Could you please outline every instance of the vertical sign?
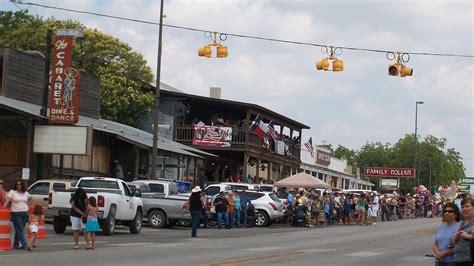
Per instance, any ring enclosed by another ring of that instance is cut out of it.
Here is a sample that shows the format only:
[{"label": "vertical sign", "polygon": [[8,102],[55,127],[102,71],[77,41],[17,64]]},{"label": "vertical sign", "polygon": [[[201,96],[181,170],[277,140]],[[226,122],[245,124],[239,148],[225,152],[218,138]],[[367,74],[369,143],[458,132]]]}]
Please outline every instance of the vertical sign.
[{"label": "vertical sign", "polygon": [[22,168],[22,180],[29,180],[30,176],[30,169],[28,168]]},{"label": "vertical sign", "polygon": [[50,102],[50,111],[49,124],[75,124],[78,122],[79,112],[80,72],[76,69],[72,67],[73,37],[67,36],[56,36],[53,48],[53,60],[51,81]]}]

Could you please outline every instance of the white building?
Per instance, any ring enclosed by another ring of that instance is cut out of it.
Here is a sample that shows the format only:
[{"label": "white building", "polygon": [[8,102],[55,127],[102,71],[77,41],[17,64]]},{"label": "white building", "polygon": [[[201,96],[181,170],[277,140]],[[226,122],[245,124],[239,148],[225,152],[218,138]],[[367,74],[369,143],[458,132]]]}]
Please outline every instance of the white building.
[{"label": "white building", "polygon": [[301,164],[300,171],[304,171],[308,174],[312,175],[331,185],[332,188],[349,189],[357,189],[372,190],[374,184],[360,178],[360,173],[359,169],[356,169],[357,174],[352,174],[352,166],[348,165],[346,160],[332,157],[331,152],[328,150],[317,146],[313,158],[308,150],[303,146],[301,149]]}]

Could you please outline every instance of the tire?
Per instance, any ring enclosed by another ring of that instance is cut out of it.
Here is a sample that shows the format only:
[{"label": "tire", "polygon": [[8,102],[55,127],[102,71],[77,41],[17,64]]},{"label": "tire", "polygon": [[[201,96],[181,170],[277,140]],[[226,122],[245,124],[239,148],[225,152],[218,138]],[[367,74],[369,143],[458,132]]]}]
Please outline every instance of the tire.
[{"label": "tire", "polygon": [[58,217],[54,217],[53,220],[53,224],[54,232],[57,234],[63,234],[65,232],[67,225],[67,221]]},{"label": "tire", "polygon": [[265,211],[261,211],[261,210],[255,213],[255,226],[260,227],[266,227],[269,223],[269,219],[268,215]]},{"label": "tire", "polygon": [[115,213],[115,209],[110,208],[109,214],[107,218],[103,221],[102,226],[102,230],[104,234],[104,235],[111,236],[114,234],[115,224],[116,226]]},{"label": "tire", "polygon": [[140,209],[138,209],[136,214],[134,218],[129,224],[130,233],[135,234],[139,234],[141,230],[142,226],[143,217],[142,210]]},{"label": "tire", "polygon": [[166,226],[167,222],[166,216],[164,212],[160,210],[154,210],[150,212],[148,216],[148,225],[153,228],[163,228]]}]

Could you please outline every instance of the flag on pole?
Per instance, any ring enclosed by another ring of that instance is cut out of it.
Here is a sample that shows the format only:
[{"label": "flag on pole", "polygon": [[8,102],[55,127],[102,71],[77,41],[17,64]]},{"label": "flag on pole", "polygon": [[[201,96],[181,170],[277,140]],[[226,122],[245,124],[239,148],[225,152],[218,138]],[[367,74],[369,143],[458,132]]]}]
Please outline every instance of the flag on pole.
[{"label": "flag on pole", "polygon": [[[260,116],[258,114],[257,116],[252,123],[250,127],[250,130],[253,130],[262,140],[268,131],[268,127],[265,125],[261,125],[264,124],[261,120]],[[266,131],[263,130],[266,128]]]},{"label": "flag on pole", "polygon": [[310,137],[310,139],[304,144],[307,149],[310,153],[313,158],[314,158],[314,150],[312,142],[312,137]]},{"label": "flag on pole", "polygon": [[273,123],[271,120],[268,125],[268,132],[270,136],[270,138],[271,136],[273,140],[276,141],[277,137],[277,134],[274,128]]}]

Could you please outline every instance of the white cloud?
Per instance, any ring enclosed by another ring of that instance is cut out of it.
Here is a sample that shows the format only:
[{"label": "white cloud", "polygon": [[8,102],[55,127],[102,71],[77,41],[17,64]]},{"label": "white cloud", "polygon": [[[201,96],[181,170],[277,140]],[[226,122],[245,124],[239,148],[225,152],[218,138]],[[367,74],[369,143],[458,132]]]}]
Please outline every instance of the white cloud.
[{"label": "white cloud", "polygon": [[[419,131],[422,136],[430,134],[448,139],[448,146],[460,151],[463,157],[474,158],[474,104],[473,89],[474,63],[472,58],[458,58],[412,55],[407,65],[414,68],[414,76],[407,78],[387,77],[388,61],[385,54],[344,50],[340,58],[344,60],[345,71],[338,73],[315,71],[314,62],[324,57],[319,48],[240,38],[230,36],[224,44],[229,47],[229,57],[225,59],[198,58],[196,50],[210,41],[200,33],[164,27],[162,81],[190,93],[208,95],[209,86],[222,86],[224,98],[256,103],[286,115],[313,128],[303,134],[305,140],[311,134],[315,142],[325,140],[334,145],[341,144],[351,148],[359,148],[368,141],[394,142],[414,130],[415,101],[422,100],[426,103],[419,107]],[[255,1],[215,0],[186,1],[166,0],[165,5],[165,23],[202,29],[339,46],[359,47],[397,51],[473,54],[473,2],[468,0],[460,1],[281,1],[259,0]],[[32,7],[30,13],[45,16],[53,15],[57,18],[79,20],[88,26],[97,28],[128,43],[137,51],[143,54],[154,72],[156,67],[158,27],[117,20]],[[131,1],[115,0],[106,2],[94,0],[80,1],[48,0],[45,4],[147,20],[158,21],[160,2],[143,0]],[[474,175],[474,160],[464,160],[469,175]],[[17,9],[11,3],[0,3],[1,10]]]}]

